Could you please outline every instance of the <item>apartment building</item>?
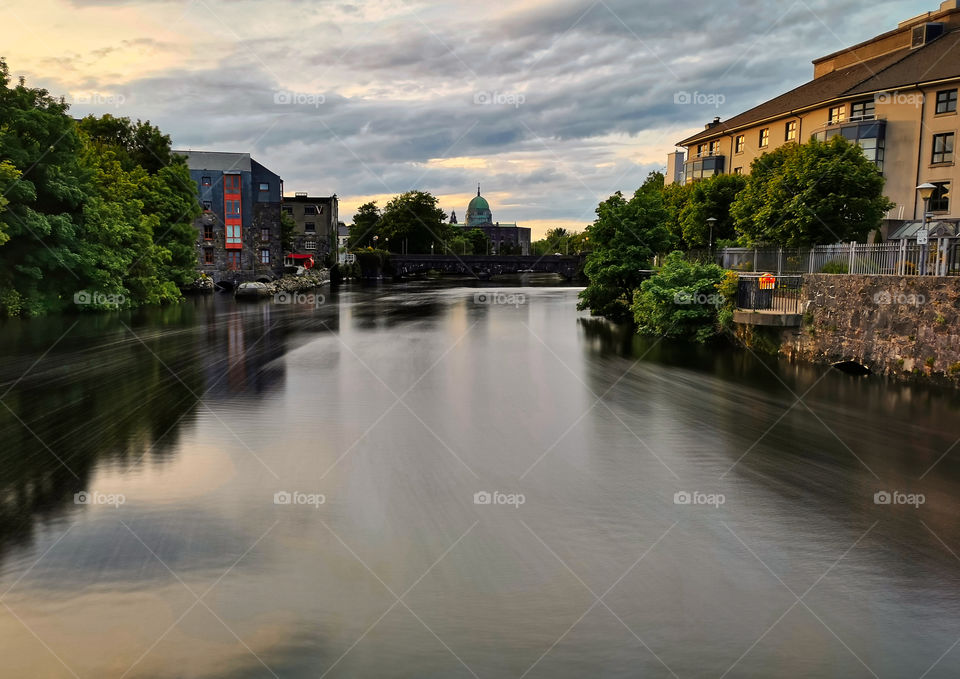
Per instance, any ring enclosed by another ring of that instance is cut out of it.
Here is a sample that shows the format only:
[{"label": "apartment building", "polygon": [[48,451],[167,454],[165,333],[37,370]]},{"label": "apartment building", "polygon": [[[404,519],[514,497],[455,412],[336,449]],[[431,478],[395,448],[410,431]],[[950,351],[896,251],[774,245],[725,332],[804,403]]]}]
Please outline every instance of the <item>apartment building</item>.
[{"label": "apartment building", "polygon": [[196,182],[203,212],[195,222],[198,234],[197,244],[198,270],[212,277],[217,284],[234,284],[254,280],[270,280],[283,274],[283,258],[280,222],[281,199],[283,187],[281,177],[260,164],[247,153],[192,151],[173,151],[186,157],[192,179]]},{"label": "apartment building", "polygon": [[936,187],[928,209],[938,221],[955,222],[960,215],[960,203],[951,191],[960,181],[954,151],[958,128],[957,101],[960,84],[960,0],[948,0],[937,10],[903,21],[895,29],[861,43],[814,60],[813,80],[724,121],[717,117],[701,131],[677,143],[685,152],[669,154],[666,181],[691,181],[723,173],[747,174],[754,159],[784,144],[817,138],[824,141],[838,134],[859,145],[886,178],[885,193],[897,205],[885,216],[884,233],[908,221],[923,219],[924,205],[915,187],[928,181]]},{"label": "apartment building", "polygon": [[337,248],[338,198],[336,194],[329,196],[311,196],[306,193],[297,192],[293,197],[283,197],[283,211],[294,220],[296,224],[292,253],[313,255],[319,263]]}]

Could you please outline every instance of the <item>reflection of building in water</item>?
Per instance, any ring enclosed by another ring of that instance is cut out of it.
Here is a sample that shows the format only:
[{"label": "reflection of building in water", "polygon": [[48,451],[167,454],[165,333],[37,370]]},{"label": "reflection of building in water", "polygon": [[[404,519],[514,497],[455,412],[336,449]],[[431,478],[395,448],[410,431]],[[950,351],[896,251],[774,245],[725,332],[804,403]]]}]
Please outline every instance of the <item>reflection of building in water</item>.
[{"label": "reflection of building in water", "polygon": [[211,360],[206,367],[206,387],[209,397],[220,398],[236,395],[256,395],[282,387],[285,380],[285,369],[283,361],[279,360],[285,352],[285,327],[271,320],[271,309],[269,305],[252,305],[248,307],[238,307],[234,313],[218,317],[218,322],[212,324],[213,332],[212,339],[208,333],[207,345],[214,347],[213,352],[220,360]]},{"label": "reflection of building in water", "polygon": [[[488,201],[480,195],[480,187],[478,184],[477,195],[469,203],[464,224],[460,225],[464,230],[480,229],[488,238],[494,251],[499,254],[519,254],[530,255],[531,233],[530,228],[520,227],[515,223],[507,223],[493,222],[492,213]],[[454,212],[451,218],[451,224],[456,224],[456,217]]]}]

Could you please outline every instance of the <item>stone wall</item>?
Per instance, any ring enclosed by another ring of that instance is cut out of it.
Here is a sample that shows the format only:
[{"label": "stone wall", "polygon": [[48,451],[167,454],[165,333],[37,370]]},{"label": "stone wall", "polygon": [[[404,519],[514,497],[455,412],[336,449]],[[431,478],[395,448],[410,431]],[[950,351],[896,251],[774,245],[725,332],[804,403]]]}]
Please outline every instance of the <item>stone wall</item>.
[{"label": "stone wall", "polygon": [[823,363],[851,360],[866,366],[876,373],[902,377],[929,375],[946,377],[960,383],[960,277],[938,277],[812,274],[803,276],[803,295],[805,311],[801,328],[783,331],[781,353],[800,359]]}]

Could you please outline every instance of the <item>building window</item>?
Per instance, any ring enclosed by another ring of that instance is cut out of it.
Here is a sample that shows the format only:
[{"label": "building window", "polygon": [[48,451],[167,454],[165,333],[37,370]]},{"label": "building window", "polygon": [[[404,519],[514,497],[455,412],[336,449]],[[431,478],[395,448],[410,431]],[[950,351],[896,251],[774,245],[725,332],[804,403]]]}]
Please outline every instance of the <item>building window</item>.
[{"label": "building window", "polygon": [[204,240],[212,241],[214,237],[213,224],[204,224]]},{"label": "building window", "polygon": [[720,141],[711,141],[708,148],[710,156],[718,155],[720,148]]},{"label": "building window", "polygon": [[949,196],[950,182],[932,182],[935,188],[929,201],[929,210],[932,212],[949,212]]},{"label": "building window", "polygon": [[933,143],[932,164],[953,162],[954,133],[949,133],[935,134],[933,137]]},{"label": "building window", "polygon": [[785,141],[792,141],[796,139],[797,133],[797,121],[791,121],[786,123],[785,128]]},{"label": "building window", "polygon": [[764,128],[760,130],[759,139],[759,148],[766,148],[769,144],[770,131],[769,128]]},{"label": "building window", "polygon": [[316,206],[312,205],[306,205],[308,206],[304,206],[304,215],[316,215],[317,213]]},{"label": "building window", "polygon": [[269,183],[263,182],[259,184],[259,189],[262,193],[263,192],[269,191]]},{"label": "building window", "polygon": [[228,270],[236,270],[240,269],[241,265],[241,252],[238,250],[227,251],[226,254],[227,266]]},{"label": "building window", "polygon": [[879,138],[871,137],[859,139],[855,142],[862,150],[865,157],[875,163],[879,171],[883,172],[884,148],[884,140]]},{"label": "building window", "polygon": [[211,180],[210,176],[202,176],[201,180],[201,184],[202,186],[207,187],[211,186]]},{"label": "building window", "polygon": [[875,116],[875,100],[873,99],[857,102],[856,102],[851,105],[851,121],[864,120],[872,120]]},{"label": "building window", "polygon": [[292,216],[294,211],[292,206],[284,206],[283,209],[284,213]]},{"label": "building window", "polygon": [[706,148],[706,144],[698,144],[696,148],[696,157],[703,157],[705,154]]},{"label": "building window", "polygon": [[210,201],[202,201],[202,205],[204,210],[209,212],[212,208],[212,202]]},{"label": "building window", "polygon": [[266,248],[260,249],[259,258],[261,264],[270,264],[270,250]]},{"label": "building window", "polygon": [[735,153],[741,153],[744,151],[745,143],[745,135],[738,135],[735,139]]},{"label": "building window", "polygon": [[204,260],[204,265],[214,265],[214,252],[213,248],[204,248],[204,254],[203,252]]},{"label": "building window", "polygon": [[225,215],[229,217],[240,216],[240,206],[241,204],[239,200],[228,199],[224,201],[225,211]]},{"label": "building window", "polygon": [[829,124],[835,124],[840,123],[846,120],[846,109],[845,105],[831,107],[829,110],[829,119],[828,117]]},{"label": "building window", "polygon": [[225,243],[227,248],[239,248],[242,244],[242,228],[240,225],[232,224],[225,225],[226,239]]},{"label": "building window", "polygon": [[314,240],[305,240],[304,243],[304,249],[307,250],[315,250],[316,248],[316,241]]},{"label": "building window", "polygon": [[743,168],[741,167],[738,167],[734,168],[733,173],[736,175],[742,175],[743,173]]},{"label": "building window", "polygon": [[240,193],[240,175],[232,174],[224,175],[224,189],[225,193]]},{"label": "building window", "polygon": [[268,228],[261,228],[260,239],[263,241],[269,241],[271,236],[270,229]]},{"label": "building window", "polygon": [[304,226],[305,232],[311,233],[315,233],[316,229],[315,224],[314,222],[305,222]]},{"label": "building window", "polygon": [[936,97],[936,107],[935,111],[937,114],[957,112],[957,101],[958,89],[953,89],[951,90],[945,90],[937,92]]}]

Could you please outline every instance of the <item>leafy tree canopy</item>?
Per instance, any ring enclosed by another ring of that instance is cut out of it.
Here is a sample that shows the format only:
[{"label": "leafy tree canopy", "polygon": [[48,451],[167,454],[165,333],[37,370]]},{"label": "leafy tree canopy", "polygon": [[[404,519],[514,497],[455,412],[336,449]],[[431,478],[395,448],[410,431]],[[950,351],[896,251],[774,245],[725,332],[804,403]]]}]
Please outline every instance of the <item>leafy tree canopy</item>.
[{"label": "leafy tree canopy", "polygon": [[771,244],[788,247],[797,247],[854,240],[863,240],[871,230],[878,227],[884,214],[894,206],[883,194],[884,179],[873,162],[867,159],[860,148],[838,135],[825,142],[813,139],[805,144],[787,144],[755,160],[744,188],[732,203],[730,212],[745,242],[752,244]]}]

